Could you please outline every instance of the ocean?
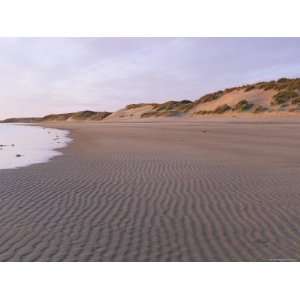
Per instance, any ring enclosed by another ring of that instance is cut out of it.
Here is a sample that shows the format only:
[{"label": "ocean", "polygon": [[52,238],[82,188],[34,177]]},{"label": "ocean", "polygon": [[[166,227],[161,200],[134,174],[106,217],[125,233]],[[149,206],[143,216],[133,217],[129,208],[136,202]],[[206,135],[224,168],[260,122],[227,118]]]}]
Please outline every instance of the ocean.
[{"label": "ocean", "polygon": [[46,162],[56,156],[61,155],[60,149],[66,146],[72,139],[68,136],[69,132],[65,130],[42,128],[44,127],[16,124],[0,124],[0,169],[9,169],[27,166],[38,163]]}]

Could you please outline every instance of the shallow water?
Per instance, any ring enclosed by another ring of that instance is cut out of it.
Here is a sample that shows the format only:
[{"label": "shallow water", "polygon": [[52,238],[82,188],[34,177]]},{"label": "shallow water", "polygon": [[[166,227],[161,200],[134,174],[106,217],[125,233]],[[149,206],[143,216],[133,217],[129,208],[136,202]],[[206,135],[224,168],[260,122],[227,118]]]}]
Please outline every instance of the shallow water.
[{"label": "shallow water", "polygon": [[57,150],[64,147],[72,140],[68,136],[68,131],[64,130],[43,128],[41,127],[16,124],[0,124],[0,169],[8,169],[26,166],[38,163],[48,162],[51,158],[62,154]]}]

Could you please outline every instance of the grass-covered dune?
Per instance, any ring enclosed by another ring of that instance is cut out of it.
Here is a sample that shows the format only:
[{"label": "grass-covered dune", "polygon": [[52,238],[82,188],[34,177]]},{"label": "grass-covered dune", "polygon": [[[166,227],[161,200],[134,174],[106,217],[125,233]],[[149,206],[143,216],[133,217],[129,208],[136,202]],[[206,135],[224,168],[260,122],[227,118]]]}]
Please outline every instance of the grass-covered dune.
[{"label": "grass-covered dune", "polygon": [[300,78],[291,79],[287,78],[280,78],[282,79],[265,82],[261,82],[230,88],[207,94],[193,101],[189,100],[176,101],[172,100],[161,103],[136,103],[127,105],[125,108],[113,113],[105,112],[84,111],[80,112],[63,114],[54,114],[39,118],[12,118],[4,120],[3,122],[38,122],[61,121],[113,121],[142,119],[164,117],[200,117],[206,115],[220,115],[254,113],[252,114],[283,113],[300,113]]},{"label": "grass-covered dune", "polygon": [[161,103],[143,103],[127,105],[125,108],[110,115],[107,119],[111,120],[126,119],[165,117],[180,117],[184,116],[193,117],[197,117],[205,115],[211,115],[249,113],[257,114],[261,113],[284,112],[300,112],[300,78],[293,79],[281,78],[282,79],[265,82],[260,82],[227,89],[207,94],[193,101],[189,100],[175,101],[169,101]]},{"label": "grass-covered dune", "polygon": [[60,114],[53,114],[38,118],[11,118],[3,120],[2,122],[9,123],[29,123],[44,122],[65,121],[101,121],[111,113],[105,112],[83,111],[81,112],[70,113]]}]

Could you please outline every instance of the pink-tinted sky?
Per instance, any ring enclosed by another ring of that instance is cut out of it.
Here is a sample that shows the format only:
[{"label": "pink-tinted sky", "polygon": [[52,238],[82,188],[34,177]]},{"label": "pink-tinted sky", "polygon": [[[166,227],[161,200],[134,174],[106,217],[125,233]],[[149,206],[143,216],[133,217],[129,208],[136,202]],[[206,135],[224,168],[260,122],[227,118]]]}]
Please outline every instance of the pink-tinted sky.
[{"label": "pink-tinted sky", "polygon": [[15,116],[36,116],[53,113],[76,111],[88,109],[102,111],[111,111],[119,109],[130,103],[143,102],[161,102],[169,100],[196,99],[208,92],[242,84],[285,77],[300,77],[300,38],[294,38],[65,38],[0,38],[0,77],[1,81],[0,98],[0,118]]}]

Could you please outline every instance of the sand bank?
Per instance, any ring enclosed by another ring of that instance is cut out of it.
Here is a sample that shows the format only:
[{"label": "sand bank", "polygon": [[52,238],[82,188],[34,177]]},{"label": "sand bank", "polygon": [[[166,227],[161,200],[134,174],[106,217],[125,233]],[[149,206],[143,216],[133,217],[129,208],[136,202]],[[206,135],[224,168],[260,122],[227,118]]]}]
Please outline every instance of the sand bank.
[{"label": "sand bank", "polygon": [[118,123],[110,124],[72,123],[57,123],[51,126],[70,130],[74,142],[61,151],[65,154],[48,162],[14,170],[0,170],[0,261],[245,261],[300,260],[300,254],[300,124],[299,120],[235,121],[223,121],[219,119],[199,122]]}]

